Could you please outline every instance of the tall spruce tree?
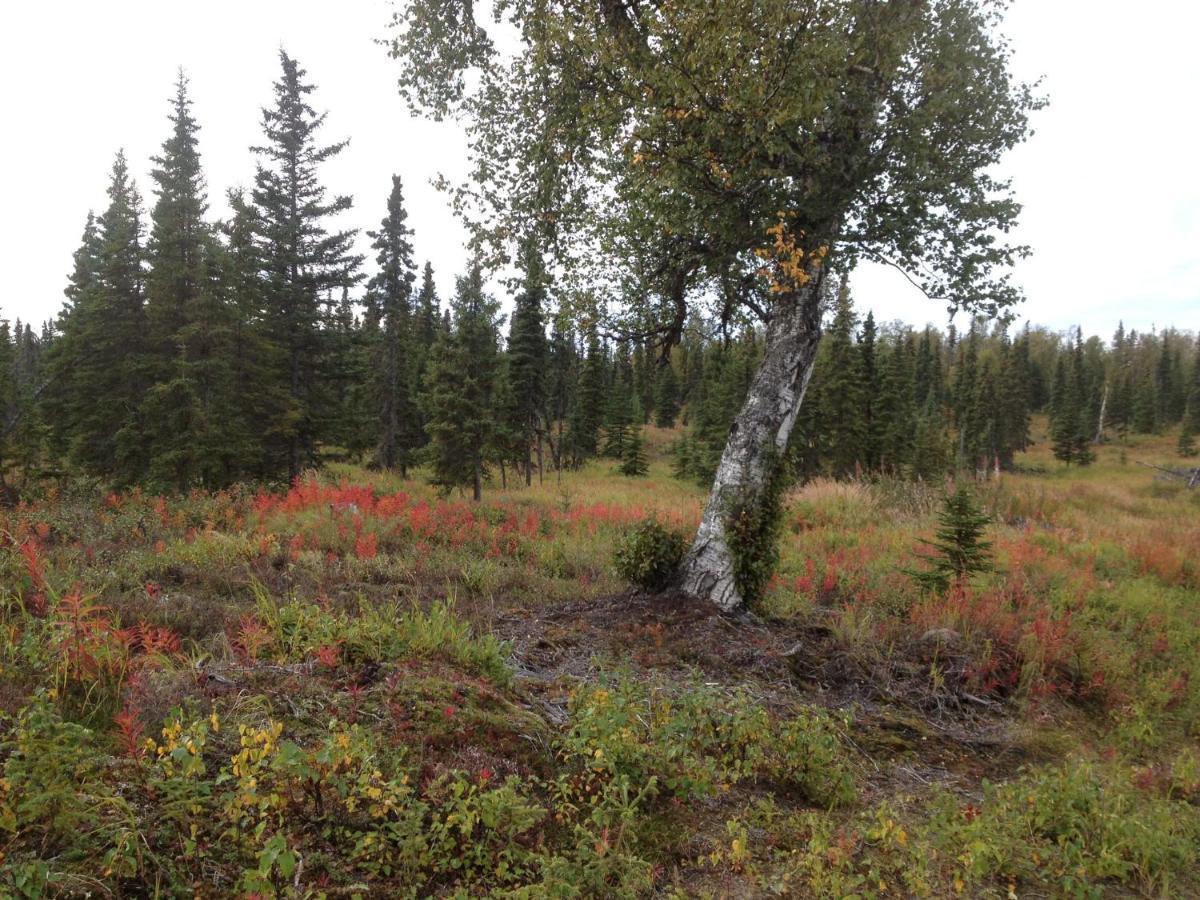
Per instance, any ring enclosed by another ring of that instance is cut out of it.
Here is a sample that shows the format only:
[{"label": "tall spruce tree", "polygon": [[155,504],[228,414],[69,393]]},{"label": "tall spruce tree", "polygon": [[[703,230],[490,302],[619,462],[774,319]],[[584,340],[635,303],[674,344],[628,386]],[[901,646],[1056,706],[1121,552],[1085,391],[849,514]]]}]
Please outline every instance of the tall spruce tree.
[{"label": "tall spruce tree", "polygon": [[402,477],[406,475],[413,451],[424,443],[416,398],[417,380],[420,376],[416,327],[412,293],[416,278],[411,242],[400,176],[393,175],[386,213],[378,230],[370,232],[378,271],[367,283],[367,305],[373,349],[370,376],[370,393],[377,419],[375,462],[386,469],[399,467]]},{"label": "tall spruce tree", "polygon": [[605,410],[607,355],[596,331],[592,329],[588,332],[586,348],[581,370],[578,397],[571,423],[571,442],[574,452],[576,464],[597,454],[599,447],[599,434]]},{"label": "tall spruce tree", "polygon": [[1081,331],[1076,329],[1074,343],[1067,363],[1060,358],[1061,370],[1055,374],[1061,385],[1053,416],[1052,429],[1053,452],[1056,458],[1068,464],[1088,465],[1095,458],[1090,448],[1091,439],[1090,424],[1086,416],[1087,402],[1085,391],[1084,355]]},{"label": "tall spruce tree", "polygon": [[914,388],[913,356],[915,351],[911,335],[897,334],[882,359],[882,373],[877,401],[878,416],[876,425],[878,434],[879,468],[884,472],[894,475],[904,474],[911,460],[913,449]]},{"label": "tall spruce tree", "polygon": [[199,126],[192,114],[186,75],[179,71],[169,119],[172,127],[159,155],[153,158],[156,201],[151,211],[151,225],[148,244],[150,267],[146,283],[146,315],[150,351],[155,357],[154,378],[164,381],[172,377],[178,349],[177,342],[180,332],[190,320],[205,282],[205,265],[209,250],[210,230],[204,219],[207,211],[207,198],[198,145]]},{"label": "tall spruce tree", "polygon": [[372,379],[368,373],[375,373],[369,336],[378,337],[378,328],[370,332],[361,322],[347,288],[343,287],[339,302],[328,305],[332,313],[327,315],[323,333],[326,357],[322,371],[324,402],[320,432],[323,439],[335,445],[346,455],[357,460],[374,444],[379,428],[378,410],[371,396]]},{"label": "tall spruce tree", "polygon": [[149,270],[146,286],[146,309],[148,368],[152,384],[146,392],[141,410],[149,456],[147,478],[156,485],[183,490],[193,485],[222,486],[244,475],[246,460],[240,450],[240,386],[235,375],[234,339],[238,309],[228,292],[214,230],[204,219],[208,202],[197,143],[198,126],[192,115],[186,77],[180,72],[169,118],[172,128],[152,171],[156,194],[148,246]]},{"label": "tall spruce tree", "polygon": [[862,358],[854,343],[854,332],[857,319],[848,287],[844,278],[838,293],[834,315],[825,339],[829,348],[828,367],[822,380],[822,457],[834,478],[852,477],[866,461],[866,423],[863,414],[865,403]]},{"label": "tall spruce tree", "polygon": [[655,424],[662,428],[673,428],[680,409],[679,392],[679,379],[669,358],[663,360],[658,367],[658,373],[655,386]]},{"label": "tall spruce tree", "polygon": [[80,383],[80,361],[84,351],[81,332],[85,321],[98,301],[101,242],[99,227],[93,213],[89,210],[79,246],[73,256],[73,269],[64,292],[66,299],[55,324],[55,338],[47,353],[48,385],[41,398],[42,414],[48,424],[48,441],[51,451],[59,458],[68,458],[73,440],[78,398],[77,389]]},{"label": "tall spruce tree", "polygon": [[0,412],[0,449],[0,454],[7,454],[7,462],[16,466],[24,477],[28,478],[37,473],[42,460],[41,453],[45,432],[44,424],[37,402],[39,394],[46,387],[43,356],[46,345],[43,339],[34,333],[28,322],[22,323],[18,317],[12,329],[11,385],[7,416]]},{"label": "tall spruce tree", "polygon": [[1154,389],[1156,405],[1156,421],[1159,427],[1166,427],[1178,420],[1176,396],[1178,391],[1175,367],[1175,351],[1170,330],[1163,332],[1160,344],[1160,349],[1154,377]]},{"label": "tall spruce tree", "polygon": [[58,426],[72,462],[85,471],[125,485],[145,476],[147,458],[145,435],[138,412],[148,381],[144,297],[144,251],[141,200],[121,151],[113,164],[108,191],[109,204],[92,229],[85,230],[84,245],[76,255],[76,268],[68,294],[70,305],[61,320],[62,340],[54,365],[60,379],[53,413],[62,417]]},{"label": "tall spruce tree", "polygon": [[622,460],[630,426],[639,420],[634,383],[630,342],[620,340],[616,346],[608,384],[607,399],[604,410],[602,455]]},{"label": "tall spruce tree", "polygon": [[1000,449],[1000,464],[1006,468],[1012,468],[1015,452],[1027,450],[1029,444],[1030,414],[1030,368],[1028,335],[1024,334],[1012,343],[1008,342],[1006,333],[1002,332],[1001,356],[998,393],[999,419],[1001,428]]},{"label": "tall spruce tree", "polygon": [[572,458],[571,448],[567,446],[568,437],[567,424],[577,400],[580,371],[578,350],[575,345],[569,321],[561,312],[554,317],[549,346],[549,359],[547,369],[547,404],[552,454],[556,471],[560,473],[562,469]]},{"label": "tall spruce tree", "polygon": [[532,237],[523,244],[520,263],[523,274],[520,289],[515,301],[508,340],[506,377],[510,400],[507,412],[507,428],[511,433],[527,486],[532,483],[533,465],[533,451],[535,446],[540,477],[543,465],[543,444],[546,432],[546,374],[547,354],[545,328],[546,277],[539,248]]},{"label": "tall spruce tree", "polygon": [[[273,320],[266,315],[266,269],[257,237],[262,232],[259,211],[244,191],[237,189],[227,191],[227,201],[233,215],[219,225],[223,293],[232,307],[233,330],[230,338],[233,382],[236,387],[236,418],[226,432],[227,452],[240,462],[239,466],[250,478],[263,479],[279,474],[272,460],[278,447],[287,442],[290,425],[283,413],[290,405],[288,383],[278,375],[286,365],[285,348],[271,330]],[[254,390],[245,390],[245,385],[254,385]]]},{"label": "tall spruce tree", "polygon": [[321,297],[357,282],[362,257],[353,253],[354,230],[330,231],[327,222],[331,217],[352,207],[349,196],[328,197],[318,177],[319,166],[344,150],[347,141],[318,145],[316,136],[327,115],[317,113],[306,99],[315,90],[296,61],[280,50],[281,78],[274,84],[275,104],[262,110],[265,143],[251,148],[260,158],[253,195],[258,211],[259,242],[265,278],[263,286],[267,327],[280,346],[281,368],[274,374],[287,403],[267,426],[279,443],[271,448],[270,467],[292,479],[314,459],[322,416],[322,371],[326,358],[326,343],[320,326],[329,315],[322,309]]},{"label": "tall spruce tree", "polygon": [[868,312],[860,332],[857,346],[862,376],[863,464],[870,471],[877,471],[880,464],[882,444],[879,402],[880,380],[877,355],[877,338],[878,332],[872,310]]},{"label": "tall spruce tree", "polygon": [[498,363],[497,342],[497,303],[484,294],[481,269],[476,264],[468,275],[459,279],[457,294],[452,304],[454,315],[452,332],[440,334],[431,354],[423,398],[427,433],[430,439],[428,455],[432,471],[432,482],[446,490],[471,485],[474,500],[480,500],[495,428],[494,395]]},{"label": "tall spruce tree", "polygon": [[422,273],[421,286],[416,297],[414,313],[415,321],[414,331],[419,373],[423,374],[425,361],[438,335],[441,325],[440,303],[437,295],[432,264],[426,260]]}]

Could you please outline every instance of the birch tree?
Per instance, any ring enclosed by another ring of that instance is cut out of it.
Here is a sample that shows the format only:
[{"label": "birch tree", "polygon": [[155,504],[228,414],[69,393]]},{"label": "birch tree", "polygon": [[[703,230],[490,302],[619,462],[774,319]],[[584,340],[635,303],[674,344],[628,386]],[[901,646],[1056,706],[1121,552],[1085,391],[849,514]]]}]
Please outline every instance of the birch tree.
[{"label": "birch tree", "polygon": [[732,521],[771,522],[766,509],[811,374],[830,269],[846,272],[860,258],[893,264],[944,307],[994,314],[1018,299],[1006,270],[1026,250],[1005,239],[1020,209],[994,168],[1004,152],[1027,136],[1027,114],[1041,103],[1031,86],[1015,82],[1008,70],[1009,49],[998,31],[1004,4],[977,0],[494,0],[490,9],[457,0],[413,0],[396,16],[390,47],[400,66],[399,89],[414,108],[436,117],[457,116],[465,123],[474,167],[472,179],[453,195],[484,257],[498,262],[511,253],[515,237],[540,228],[557,265],[568,268],[601,255],[608,276],[617,281],[621,267],[639,274],[638,321],[653,320],[642,332],[668,345],[679,340],[690,308],[715,301],[724,320],[747,316],[765,325],[765,351],[727,440],[698,532],[678,578],[684,591],[731,611],[744,605],[738,572],[748,571],[729,534]]}]

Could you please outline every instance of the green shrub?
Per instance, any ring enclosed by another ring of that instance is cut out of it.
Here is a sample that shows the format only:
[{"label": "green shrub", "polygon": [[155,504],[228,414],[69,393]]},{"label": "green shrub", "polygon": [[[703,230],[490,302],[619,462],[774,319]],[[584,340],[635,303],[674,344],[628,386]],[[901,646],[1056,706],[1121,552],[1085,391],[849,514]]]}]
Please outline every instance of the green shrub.
[{"label": "green shrub", "polygon": [[476,635],[469,623],[456,616],[449,601],[434,602],[426,612],[416,608],[404,609],[398,605],[373,605],[361,599],[355,615],[324,609],[315,604],[296,600],[278,607],[261,586],[256,586],[258,623],[266,630],[268,654],[282,661],[303,661],[312,657],[322,647],[337,647],[339,659],[349,663],[389,662],[412,658],[442,659],[503,686],[512,678],[508,664],[509,646],[490,634]]},{"label": "green shrub", "polygon": [[728,693],[697,684],[680,691],[646,685],[631,679],[622,679],[609,685],[580,688],[571,699],[571,729],[559,740],[559,757],[604,780],[623,778],[682,800],[711,797],[740,781],[770,781],[821,805],[834,806],[854,798],[853,780],[830,716],[815,710],[800,710],[793,719],[778,720],[744,691]]},{"label": "green shrub", "polygon": [[766,463],[767,471],[771,473],[761,495],[731,506],[726,517],[726,527],[729,546],[734,560],[734,578],[744,602],[753,608],[762,601],[767,587],[776,571],[780,560],[780,538],[783,520],[783,496],[791,482],[790,466],[785,462],[772,459]]},{"label": "green shrub", "polygon": [[1180,896],[1172,891],[1178,878],[1195,871],[1200,824],[1196,808],[1139,790],[1124,771],[1083,762],[1031,772],[1011,782],[999,785],[985,783],[983,802],[965,815],[956,796],[945,795],[931,825],[935,841],[961,865],[961,876],[968,884],[990,880],[1023,881],[1048,886],[1059,896],[1103,896],[1102,882],[1111,880],[1160,896]]},{"label": "green shrub", "polygon": [[681,535],[652,518],[638,524],[619,541],[614,556],[616,571],[620,577],[647,590],[656,591],[665,589],[671,582],[682,560],[687,548],[686,539]]}]

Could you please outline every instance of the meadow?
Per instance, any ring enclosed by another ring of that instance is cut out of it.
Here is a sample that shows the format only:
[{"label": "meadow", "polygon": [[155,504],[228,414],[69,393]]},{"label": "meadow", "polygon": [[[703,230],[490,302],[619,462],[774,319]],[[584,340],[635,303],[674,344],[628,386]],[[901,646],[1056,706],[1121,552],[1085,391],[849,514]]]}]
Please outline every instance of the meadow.
[{"label": "meadow", "polygon": [[437,494],[422,482],[334,462],[277,492],[249,488],[168,498],[69,481],[0,514],[0,885],[13,896],[982,897],[1200,896],[1200,643],[1200,494],[1136,464],[1171,462],[1174,436],[1135,438],[1099,447],[1097,463],[1083,469],[1054,462],[1043,435],[1012,472],[974,486],[987,514],[995,568],[946,593],[925,592],[914,579],[948,485],[894,481],[812,481],[788,494],[780,566],[754,616],[733,621],[676,596],[639,594],[615,574],[614,548],[633,526],[649,517],[688,534],[698,522],[705,491],[669,477],[671,432],[649,428],[650,477],[623,478],[609,461],[506,489],[491,484],[481,504]]}]

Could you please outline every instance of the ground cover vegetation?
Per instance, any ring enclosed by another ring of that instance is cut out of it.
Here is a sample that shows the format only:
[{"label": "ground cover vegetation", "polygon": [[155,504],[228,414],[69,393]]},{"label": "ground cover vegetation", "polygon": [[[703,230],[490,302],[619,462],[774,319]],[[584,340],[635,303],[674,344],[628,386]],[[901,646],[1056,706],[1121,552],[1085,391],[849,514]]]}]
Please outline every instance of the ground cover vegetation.
[{"label": "ground cover vegetation", "polygon": [[[6,890],[24,896],[139,893],[223,895],[766,896],[1187,896],[1194,890],[1200,822],[1200,699],[1191,670],[1200,641],[1197,494],[1133,463],[1169,457],[1177,435],[1133,436],[1097,447],[1086,469],[1055,460],[1045,417],[1033,418],[1034,445],[1016,457],[1020,469],[948,497],[942,480],[817,477],[786,493],[777,571],[764,587],[755,623],[739,623],[675,595],[629,591],[623,577],[655,579],[659,562],[677,560],[702,511],[704,489],[670,474],[680,429],[647,428],[649,475],[631,480],[612,462],[591,462],[556,479],[492,489],[481,503],[442,494],[421,468],[406,477],[334,461],[287,487],[161,495],[69,478],[1,514],[4,605],[0,663],[0,849]],[[979,565],[953,564],[953,549],[966,547]]]},{"label": "ground cover vegetation", "polygon": [[[1004,266],[1024,250],[995,242],[1017,214],[1006,187],[982,173],[1024,134],[1038,98],[1009,79],[991,8],[981,4],[598,3],[496,3],[524,48],[502,65],[470,5],[419,0],[398,16],[390,46],[412,105],[466,120],[478,177],[453,198],[474,231],[453,295],[442,302],[428,263],[418,272],[401,180],[393,178],[366,261],[338,219],[352,203],[323,189],[320,166],[346,145],[324,142],[313,81],[286,52],[263,121],[252,191],[230,194],[228,219],[212,220],[186,77],[177,81],[147,214],[123,154],[113,163],[106,209],[88,216],[60,317],[38,330],[0,322],[0,875],[14,896],[1070,896],[1188,896],[1200,892],[1200,689],[1190,673],[1200,647],[1200,492],[1143,466],[1188,467],[1200,428],[1200,355],[1195,334],[1174,328],[1100,338],[1008,324]],[[961,312],[945,329],[879,322],[856,308],[847,276],[860,256],[921,266],[928,290]],[[496,287],[488,273],[508,261],[515,276]],[[601,251],[572,266],[580,241]]]}]

